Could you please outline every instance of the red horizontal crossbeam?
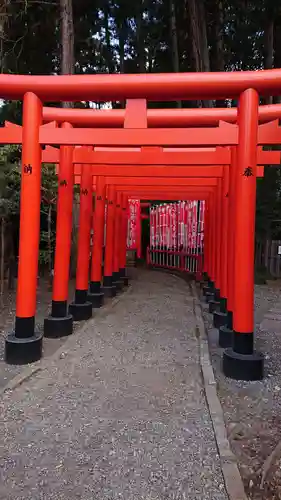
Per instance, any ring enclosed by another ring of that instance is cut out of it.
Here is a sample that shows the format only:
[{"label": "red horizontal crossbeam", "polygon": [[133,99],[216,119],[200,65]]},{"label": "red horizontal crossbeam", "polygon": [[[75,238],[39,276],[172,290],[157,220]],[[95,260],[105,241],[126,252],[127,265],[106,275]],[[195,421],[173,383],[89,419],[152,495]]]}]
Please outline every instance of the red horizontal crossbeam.
[{"label": "red horizontal crossbeam", "polygon": [[0,99],[22,99],[25,92],[34,92],[44,101],[73,101],[77,100],[96,101],[119,100],[141,98],[152,100],[198,99],[235,97],[248,88],[254,88],[262,95],[278,95],[280,91],[281,73],[280,69],[272,70],[224,72],[137,74],[119,74],[40,76],[36,75],[20,75],[0,74]]},{"label": "red horizontal crossbeam", "polygon": [[[178,178],[176,177],[185,178],[192,178],[194,177],[207,178],[211,177],[216,178],[222,177],[223,171],[223,166],[186,166],[188,167],[180,166],[138,166],[108,166],[96,165],[90,166],[89,164],[89,168],[92,168],[92,172],[94,176],[101,175],[108,176],[136,178],[136,177],[151,178]],[[75,166],[75,175],[81,175],[81,165],[77,164]]]},{"label": "red horizontal crossbeam", "polygon": [[199,128],[188,128],[170,129],[166,128],[149,130],[150,129],[107,129],[106,131],[99,129],[90,129],[86,128],[82,129],[41,129],[40,134],[40,144],[80,145],[121,146],[183,146],[190,145],[194,146],[225,145],[236,145],[238,142],[238,127],[235,125],[229,125],[226,127],[221,127],[211,128],[206,131]]},{"label": "red horizontal crossbeam", "polygon": [[174,191],[168,193],[145,193],[140,191],[139,193],[130,194],[130,198],[136,199],[147,200],[168,201],[166,200],[173,201],[185,200],[192,201],[201,200],[205,200],[209,198],[210,193],[202,193],[198,194],[186,193],[179,192],[175,193]]},{"label": "red horizontal crossbeam", "polygon": [[[182,186],[185,187],[198,187],[206,186],[211,187],[217,185],[217,179],[208,178],[204,179],[200,178],[172,178],[174,177],[166,178],[146,178],[138,177],[134,178],[120,177],[115,177],[105,177],[105,184],[112,184],[117,186],[121,185],[123,189],[123,187],[130,187],[134,188],[136,185],[138,189],[141,186],[149,187],[149,188],[153,186],[158,187],[165,187],[172,189],[176,186],[178,188]],[[76,175],[75,178],[75,183],[79,185],[81,177]]]},{"label": "red horizontal crossbeam", "polygon": [[[147,126],[153,128],[164,127],[211,126],[217,125],[221,120],[231,123],[235,123],[237,119],[237,108],[201,108],[195,109],[191,108],[177,109],[171,109],[147,109]],[[75,126],[82,127],[124,127],[125,109],[100,110],[90,109],[65,108],[43,107],[43,119],[45,122],[56,121],[60,123],[67,121]],[[281,104],[275,104],[273,105],[265,105],[259,107],[259,123],[281,118]]]},{"label": "red horizontal crossbeam", "polygon": [[[116,178],[121,177],[125,178],[127,177],[136,183],[136,178],[144,178],[151,179],[156,178],[156,182],[162,178],[170,179],[174,179],[178,177],[193,180],[193,178],[201,178],[202,181],[209,178],[217,178],[222,177],[223,173],[222,167],[187,167],[186,169],[183,167],[163,167],[160,172],[159,169],[157,173],[157,167],[153,167],[153,173],[150,167],[140,167],[136,171],[132,166],[131,170],[129,167],[110,167],[110,173],[108,167],[103,167],[93,166],[93,176],[104,175],[108,176],[110,175]],[[78,183],[81,175],[81,165],[75,165],[75,177]],[[264,166],[257,166],[257,177],[263,177],[264,173]],[[154,169],[156,169],[156,173],[154,173]]]},{"label": "red horizontal crossbeam", "polygon": [[[151,150],[144,150],[137,152],[124,152],[94,151],[90,152],[78,147],[74,149],[73,160],[74,164],[99,164],[104,166],[108,165],[123,166],[127,165],[131,167],[133,165],[137,167],[141,165],[145,165],[151,167],[153,165],[157,165],[162,168],[166,166],[173,166],[180,165],[184,166],[207,165],[222,165],[229,164],[230,160],[230,152],[228,148],[220,148],[211,152],[206,151],[190,152],[163,152],[159,147],[159,151]],[[47,163],[58,163],[60,155],[59,149],[49,146],[42,152],[42,162]]]},{"label": "red horizontal crossbeam", "polygon": [[75,163],[107,164],[138,165],[219,165],[230,164],[230,152],[228,148],[219,148],[218,150],[210,152],[176,152],[154,151],[126,152],[94,151],[87,156],[84,148],[75,148],[73,158]]},{"label": "red horizontal crossbeam", "polygon": [[[40,129],[39,141],[41,145],[92,145],[108,147],[109,146],[183,146],[212,146],[237,145],[238,141],[238,126],[222,122],[221,126],[207,129],[198,128],[144,129],[107,129],[106,132],[101,129],[74,129],[68,128],[66,129],[42,127]],[[281,130],[277,120],[259,126],[258,131],[258,144],[266,145],[281,144]],[[22,144],[22,131],[21,127],[4,127],[0,129],[0,144]]]}]

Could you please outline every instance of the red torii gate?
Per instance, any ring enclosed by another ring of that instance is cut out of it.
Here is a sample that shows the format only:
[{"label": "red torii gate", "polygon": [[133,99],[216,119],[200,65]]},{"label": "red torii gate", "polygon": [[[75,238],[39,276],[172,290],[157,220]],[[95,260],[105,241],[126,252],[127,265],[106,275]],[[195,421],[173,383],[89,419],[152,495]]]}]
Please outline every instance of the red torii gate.
[{"label": "red torii gate", "polygon": [[[101,305],[102,297],[100,291],[100,277],[101,261],[100,263],[101,255],[99,258],[95,259],[95,267],[98,271],[94,271],[94,275],[98,276],[97,282],[95,285],[95,293],[91,298],[96,300],[95,305]],[[43,152],[42,161],[57,162],[59,161],[59,151],[53,148],[49,148]],[[279,154],[275,155],[276,152],[268,152],[259,150],[259,155],[264,161],[279,162]],[[222,167],[205,167],[205,170],[209,169],[209,176],[214,175],[215,177],[222,176]],[[142,170],[130,168],[131,175],[138,175],[141,173],[151,177],[155,170],[145,172]],[[79,153],[83,153],[83,158],[87,165],[87,169],[90,169],[89,161],[90,163],[89,148],[86,152],[82,149],[78,149]],[[195,175],[202,172],[204,167],[201,166],[199,170],[194,167],[189,167],[185,170],[187,175],[191,174]],[[101,166],[95,165],[92,170],[98,174],[102,174],[106,173],[107,166]],[[227,291],[226,284],[222,290],[223,294],[221,299],[224,305],[223,312],[225,312]],[[168,173],[167,167],[160,167],[157,174],[160,174],[160,168],[161,168],[161,174],[163,175]],[[112,172],[121,175],[122,167],[118,166],[118,170],[115,166]],[[75,173],[77,174],[81,172],[81,165],[75,165]],[[178,167],[177,172],[182,175],[184,171],[183,167]],[[199,156],[199,151],[197,151],[197,161],[202,153],[204,157],[204,151],[201,151]],[[218,152],[224,156],[225,151],[221,148]],[[223,324],[222,320],[226,321],[223,313],[220,318],[220,320]],[[107,274],[105,274],[106,282],[111,280]],[[262,175],[262,168],[259,167],[258,175]],[[227,257],[227,253],[225,253],[224,261],[226,261]],[[175,174],[176,167],[173,167],[173,174]],[[128,180],[128,184],[132,184],[132,180]],[[109,294],[110,287],[105,291]],[[76,182],[80,179],[77,175]],[[84,297],[86,297],[86,292],[84,292]],[[82,304],[78,306],[82,309]],[[220,260],[220,256],[218,256],[218,260]],[[58,275],[55,272],[55,277]],[[79,158],[81,160],[81,154]],[[223,336],[226,337],[225,333]],[[153,150],[155,153],[155,148]],[[65,297],[67,297],[65,292]],[[136,182],[135,178],[134,182]],[[97,220],[96,224],[98,224]]]},{"label": "red torii gate", "polygon": [[[277,124],[269,124],[258,126],[258,92],[265,94],[274,94],[279,92],[281,74],[280,70],[259,72],[187,74],[172,75],[116,75],[44,77],[0,75],[1,98],[22,98],[24,93],[23,157],[22,198],[22,206],[28,205],[28,198],[34,196],[36,209],[40,200],[40,144],[47,140],[46,129],[38,130],[42,119],[42,110],[39,98],[46,100],[60,99],[64,100],[79,99],[115,99],[134,98],[159,99],[223,97],[231,97],[239,95],[239,128],[228,130],[229,140],[228,145],[237,145],[237,166],[235,170],[235,198],[240,200],[235,207],[235,237],[238,244],[235,254],[235,284],[234,289],[233,348],[225,351],[223,368],[226,375],[241,378],[258,378],[262,377],[263,357],[253,351],[253,287],[248,285],[253,283],[254,218],[256,166],[256,144],[274,144],[276,140],[280,141],[280,131]],[[127,131],[108,130],[110,137],[102,138],[98,131],[85,129],[83,144],[97,144],[94,135],[101,145],[136,145],[147,146],[152,145],[187,145],[186,132],[192,135],[192,145],[215,145],[215,131],[211,129],[202,142],[195,129],[173,129],[176,133],[172,136],[172,129],[149,131],[137,129]],[[26,312],[17,307],[16,329],[20,337],[26,337],[26,330],[34,331],[34,299],[30,296]],[[36,238],[28,242],[28,225],[24,220],[31,210],[21,212],[21,233],[24,237],[20,244],[19,277],[23,278],[23,267],[28,260],[31,243],[39,243]],[[82,132],[75,138],[72,130],[56,129],[50,129],[51,133],[49,144],[73,145],[82,140]],[[29,346],[40,344],[40,339],[29,335]],[[35,228],[39,227],[37,210],[31,218]],[[36,266],[32,266],[31,276],[35,279]],[[15,135],[18,142],[18,131],[14,130]],[[246,239],[246,252],[242,240]]]}]

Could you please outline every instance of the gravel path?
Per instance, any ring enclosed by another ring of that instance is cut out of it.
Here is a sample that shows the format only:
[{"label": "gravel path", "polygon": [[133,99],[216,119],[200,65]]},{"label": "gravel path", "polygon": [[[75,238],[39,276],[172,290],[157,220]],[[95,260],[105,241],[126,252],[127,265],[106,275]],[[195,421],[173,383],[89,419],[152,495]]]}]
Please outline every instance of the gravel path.
[{"label": "gravel path", "polygon": [[[6,292],[3,299],[3,302],[0,306],[0,390],[14,377],[22,372],[24,366],[18,365],[8,365],[4,360],[5,338],[6,334],[14,329],[16,303],[16,289],[12,292]],[[50,312],[52,297],[52,292],[49,284],[47,280],[42,278],[38,280],[36,319],[36,327],[39,331],[43,329],[44,318],[47,317]],[[49,339],[45,338],[43,344],[43,353],[44,357],[51,355],[54,352],[65,342],[66,337],[59,339]],[[69,302],[73,300],[75,287],[75,283],[72,279],[69,284]]]},{"label": "gravel path", "polygon": [[101,314],[89,322],[86,328],[72,337],[65,345],[64,357],[51,358],[47,366],[15,390],[4,394],[0,404],[1,426],[0,468],[1,500],[51,500],[119,500],[227,500],[213,429],[204,394],[199,361],[198,341],[195,334],[195,318],[193,312],[193,300],[185,283],[178,278],[151,271],[142,271],[130,290],[107,314]]},{"label": "gravel path", "polygon": [[218,347],[218,331],[213,329],[212,322],[212,316],[207,312],[208,308],[202,303],[204,320],[208,330],[210,352],[217,383],[217,390],[223,409],[229,440],[233,451],[236,455],[247,495],[255,500],[276,500],[281,499],[281,459],[280,446],[277,455],[272,458],[270,466],[266,473],[264,483],[262,479],[268,458],[281,440],[281,362],[281,323],[277,316],[278,321],[270,321],[274,328],[270,329],[266,318],[269,312],[276,310],[281,313],[280,289],[258,284],[255,288],[255,344],[257,349],[265,354],[265,377],[262,381],[254,382],[248,382],[236,381],[225,378],[222,373],[221,362],[223,350]]}]

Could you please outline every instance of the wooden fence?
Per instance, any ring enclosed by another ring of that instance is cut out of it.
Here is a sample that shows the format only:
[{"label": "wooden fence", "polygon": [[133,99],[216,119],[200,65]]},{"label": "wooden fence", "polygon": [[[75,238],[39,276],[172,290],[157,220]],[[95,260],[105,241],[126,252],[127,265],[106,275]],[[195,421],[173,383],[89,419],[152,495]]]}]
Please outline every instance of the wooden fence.
[{"label": "wooden fence", "polygon": [[263,241],[256,241],[255,256],[255,265],[256,269],[263,268],[267,270],[270,275],[274,278],[281,278],[281,240],[265,240]]}]

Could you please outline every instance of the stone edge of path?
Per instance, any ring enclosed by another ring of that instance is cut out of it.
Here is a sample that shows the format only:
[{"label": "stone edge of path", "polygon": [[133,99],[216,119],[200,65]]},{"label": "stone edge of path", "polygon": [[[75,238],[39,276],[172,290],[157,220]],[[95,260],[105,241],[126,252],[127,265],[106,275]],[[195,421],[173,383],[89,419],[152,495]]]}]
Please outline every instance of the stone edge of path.
[{"label": "stone edge of path", "polygon": [[[40,361],[36,362],[31,366],[28,366],[22,370],[19,374],[14,377],[4,386],[0,390],[0,397],[6,393],[10,392],[14,390],[28,380],[34,375],[40,371],[42,371],[50,361],[54,361],[59,358],[62,354],[72,343],[76,341],[77,335],[72,335],[51,355],[41,359]],[[94,321],[96,317],[102,317],[104,314],[109,312],[115,305],[121,301],[123,297],[129,294],[132,290],[132,285],[130,284],[127,289],[122,292],[122,294],[115,298],[114,298],[103,307],[99,309],[95,310],[95,314],[93,318],[83,324],[84,325],[77,329],[80,335],[89,327],[89,322]]]},{"label": "stone edge of path", "polygon": [[219,453],[226,490],[230,500],[247,500],[248,498],[245,492],[243,482],[238,467],[236,458],[231,450],[229,441],[227,437],[227,433],[223,414],[223,410],[218,397],[215,378],[209,352],[209,345],[204,322],[202,314],[202,310],[197,290],[196,285],[192,282],[191,289],[194,300],[194,312],[196,320],[199,342],[201,371],[203,376],[204,389],[207,403],[214,431],[217,447]]}]

